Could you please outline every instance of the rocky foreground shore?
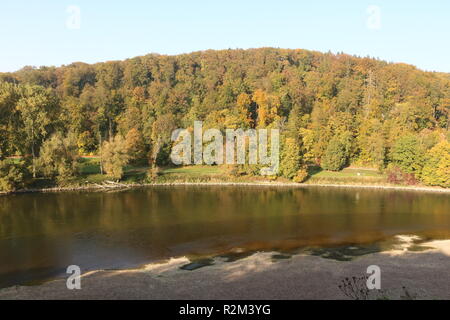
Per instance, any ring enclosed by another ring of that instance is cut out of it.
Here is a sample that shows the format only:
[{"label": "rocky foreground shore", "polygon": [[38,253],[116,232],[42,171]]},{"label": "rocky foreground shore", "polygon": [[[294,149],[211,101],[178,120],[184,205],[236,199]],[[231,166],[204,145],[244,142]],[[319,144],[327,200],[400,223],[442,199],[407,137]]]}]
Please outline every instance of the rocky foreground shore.
[{"label": "rocky foreground shore", "polygon": [[450,240],[422,244],[424,251],[409,251],[406,245],[386,252],[370,254],[358,257],[351,261],[339,261],[316,256],[300,254],[286,259],[274,259],[274,253],[258,253],[243,259],[232,262],[224,262],[217,258],[213,265],[204,267],[191,271],[179,269],[190,261],[186,258],[172,259],[168,262],[147,265],[142,269],[114,271],[96,271],[83,274],[81,281],[81,290],[67,290],[65,279],[56,280],[38,286],[22,287],[13,287],[0,290],[0,299],[201,299],[349,299],[338,287],[345,278],[365,276],[368,265],[378,265],[381,270],[381,291],[371,292],[369,299],[450,299]]}]

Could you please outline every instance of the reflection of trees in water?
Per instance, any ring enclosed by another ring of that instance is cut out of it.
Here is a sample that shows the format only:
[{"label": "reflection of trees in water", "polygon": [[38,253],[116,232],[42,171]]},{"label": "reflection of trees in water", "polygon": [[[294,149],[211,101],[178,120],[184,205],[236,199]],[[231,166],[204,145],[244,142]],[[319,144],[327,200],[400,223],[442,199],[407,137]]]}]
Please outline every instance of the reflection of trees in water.
[{"label": "reflection of trees in water", "polygon": [[162,187],[114,193],[90,193],[30,194],[0,198],[0,234],[2,238],[14,236],[28,236],[41,234],[50,235],[85,232],[91,230],[120,231],[128,228],[161,227],[180,225],[200,233],[204,232],[196,224],[205,224],[222,223],[221,228],[226,228],[225,223],[246,232],[255,222],[260,227],[268,229],[302,227],[298,222],[309,227],[301,229],[342,229],[355,231],[367,229],[390,227],[399,227],[419,224],[423,226],[450,226],[450,215],[446,214],[450,205],[449,197],[438,194],[424,194],[413,192],[399,192],[372,190],[332,189],[305,188],[300,189],[252,187],[246,188],[222,187],[180,187],[172,188]]},{"label": "reflection of trees in water", "polygon": [[368,243],[401,233],[417,233],[430,237],[450,237],[450,197],[441,194],[389,191],[370,189],[300,188],[244,187],[202,187],[180,186],[149,188],[110,193],[95,192],[89,193],[32,194],[0,197],[0,261],[15,259],[16,265],[28,261],[40,266],[55,264],[74,250],[72,246],[79,241],[126,250],[136,250],[148,256],[163,256],[198,250],[209,250],[242,246],[256,250],[307,245],[324,245],[348,243]]}]

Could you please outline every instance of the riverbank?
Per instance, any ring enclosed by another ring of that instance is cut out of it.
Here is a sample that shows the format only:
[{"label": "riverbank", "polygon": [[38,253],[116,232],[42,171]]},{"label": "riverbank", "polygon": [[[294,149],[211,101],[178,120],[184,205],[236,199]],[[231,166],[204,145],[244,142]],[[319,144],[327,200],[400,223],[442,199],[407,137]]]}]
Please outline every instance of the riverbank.
[{"label": "riverbank", "polygon": [[195,299],[199,300],[216,299],[349,299],[340,291],[339,286],[345,278],[365,276],[368,265],[378,265],[381,270],[381,292],[371,294],[371,299],[450,299],[450,275],[448,271],[450,260],[450,240],[428,242],[421,245],[423,251],[407,250],[413,243],[406,238],[403,245],[386,252],[368,254],[349,261],[338,261],[315,256],[301,254],[274,260],[275,253],[260,253],[232,262],[226,262],[217,257],[212,265],[190,271],[179,269],[190,261],[186,258],[179,258],[161,263],[150,264],[140,269],[110,271],[102,270],[90,272],[83,275],[81,281],[81,290],[67,290],[65,279],[55,280],[39,286],[25,287],[13,287],[0,290],[0,299]]},{"label": "riverbank", "polygon": [[157,183],[111,183],[102,185],[98,184],[91,184],[80,186],[29,189],[25,189],[14,192],[0,192],[0,196],[3,196],[12,194],[35,193],[49,193],[60,192],[83,191],[105,191],[120,190],[158,186],[245,186],[285,187],[303,188],[314,187],[344,188],[392,190],[405,191],[427,192],[444,193],[450,193],[450,188],[415,186],[404,186],[381,184],[345,184],[311,183],[299,183],[270,181],[248,182],[231,182],[215,181],[214,180],[207,182],[186,182],[180,181]]},{"label": "riverbank", "polygon": [[[203,186],[268,186],[291,187],[307,187],[311,186],[349,188],[368,188],[428,192],[450,192],[450,188],[435,187],[420,185],[398,185],[386,183],[386,177],[377,170],[369,168],[358,168],[350,167],[338,172],[325,171],[316,169],[310,172],[310,177],[303,183],[295,183],[290,180],[280,177],[248,176],[234,176],[229,174],[225,166],[190,166],[161,169],[157,175],[149,182],[147,175],[149,168],[132,166],[126,168],[124,178],[119,182],[112,182],[110,177],[101,174],[97,163],[91,159],[85,163],[81,171],[82,175],[69,182],[64,186],[57,186],[51,180],[39,179],[30,187],[11,193],[61,192],[74,191],[103,191],[154,186],[196,185]],[[0,191],[0,195],[12,194]]]}]

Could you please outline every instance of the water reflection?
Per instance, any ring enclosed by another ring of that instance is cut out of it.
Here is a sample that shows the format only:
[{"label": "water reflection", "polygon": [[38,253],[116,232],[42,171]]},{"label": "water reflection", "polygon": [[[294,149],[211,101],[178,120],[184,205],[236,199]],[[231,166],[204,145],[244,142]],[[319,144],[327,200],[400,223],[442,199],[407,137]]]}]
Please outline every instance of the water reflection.
[{"label": "water reflection", "polygon": [[83,270],[102,268],[121,268],[175,256],[192,255],[225,254],[236,248],[241,248],[245,251],[266,250],[284,251],[301,247],[327,247],[357,244],[370,244],[387,239],[398,234],[415,234],[430,239],[450,237],[450,196],[443,194],[357,189],[315,188],[227,187],[158,187],[111,193],[85,193],[31,194],[0,197],[0,287],[53,276],[64,271],[69,264],[79,264]]}]

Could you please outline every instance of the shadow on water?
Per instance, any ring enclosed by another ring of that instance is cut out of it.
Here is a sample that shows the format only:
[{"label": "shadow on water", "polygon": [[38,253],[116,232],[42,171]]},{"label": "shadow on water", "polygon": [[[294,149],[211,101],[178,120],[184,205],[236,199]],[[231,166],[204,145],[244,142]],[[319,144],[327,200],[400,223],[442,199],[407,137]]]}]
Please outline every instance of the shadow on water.
[{"label": "shadow on water", "polygon": [[[351,261],[359,257],[371,254],[394,250],[405,250],[411,252],[420,252],[432,249],[432,247],[421,245],[432,239],[426,238],[422,238],[415,236],[395,236],[375,243],[367,244],[349,244],[337,246],[307,247],[302,247],[279,250],[270,250],[277,252],[271,255],[271,262],[276,262],[290,259],[294,256],[299,255],[310,255],[338,261]],[[180,269],[190,271],[213,265],[218,260],[228,263],[237,261],[251,256],[256,253],[266,251],[260,251],[252,250],[246,251],[240,248],[225,254],[204,258],[192,256],[190,259],[191,263],[184,265]]]},{"label": "shadow on water", "polygon": [[380,252],[381,250],[380,246],[376,245],[368,245],[366,246],[341,246],[329,248],[316,248],[306,249],[305,252],[315,256],[319,256],[323,258],[336,260],[339,261],[350,261],[357,257],[369,254],[374,253]]},{"label": "shadow on water", "polygon": [[[310,187],[297,188],[217,186],[213,187],[174,186],[145,188],[111,193],[99,193],[24,194],[0,197],[0,287],[39,281],[60,275],[70,264],[79,265],[82,271],[105,269],[123,269],[181,256],[192,257],[185,270],[193,270],[210,265],[217,259],[228,263],[245,258],[256,252],[275,252],[272,261],[285,260],[296,254],[308,254],[344,261],[369,253],[385,250],[390,245],[382,242],[402,234],[417,235],[425,239],[450,239],[450,196],[439,194],[399,191]],[[411,251],[424,250],[412,245]]]},{"label": "shadow on water", "polygon": [[188,264],[181,266],[180,269],[188,271],[192,271],[206,266],[210,266],[214,264],[214,259],[201,259],[199,260],[195,260]]},{"label": "shadow on water", "polygon": [[233,262],[242,259],[247,258],[257,252],[252,250],[251,251],[233,252],[232,252],[218,256],[218,258],[220,258],[224,260],[226,262]]},{"label": "shadow on water", "polygon": [[40,285],[44,283],[64,276],[66,271],[65,269],[57,268],[52,269],[48,268],[38,268],[40,269],[27,270],[27,272],[16,272],[8,273],[0,275],[0,288],[10,287],[15,285],[30,286]]},{"label": "shadow on water", "polygon": [[[315,248],[305,247],[307,248],[298,248],[275,253],[271,257],[272,262],[275,262],[289,259],[298,254],[318,256],[323,258],[336,260],[339,261],[350,261],[357,257],[369,254],[381,252],[383,250],[381,245],[367,245],[363,246],[359,245],[348,245],[344,246]],[[191,271],[204,267],[214,265],[217,259],[226,263],[234,262],[249,257],[258,252],[259,251],[245,251],[240,253],[233,252],[216,256],[209,258],[200,258],[190,257],[191,263],[182,266],[179,269]],[[418,244],[416,251],[418,251],[420,247]]]}]

